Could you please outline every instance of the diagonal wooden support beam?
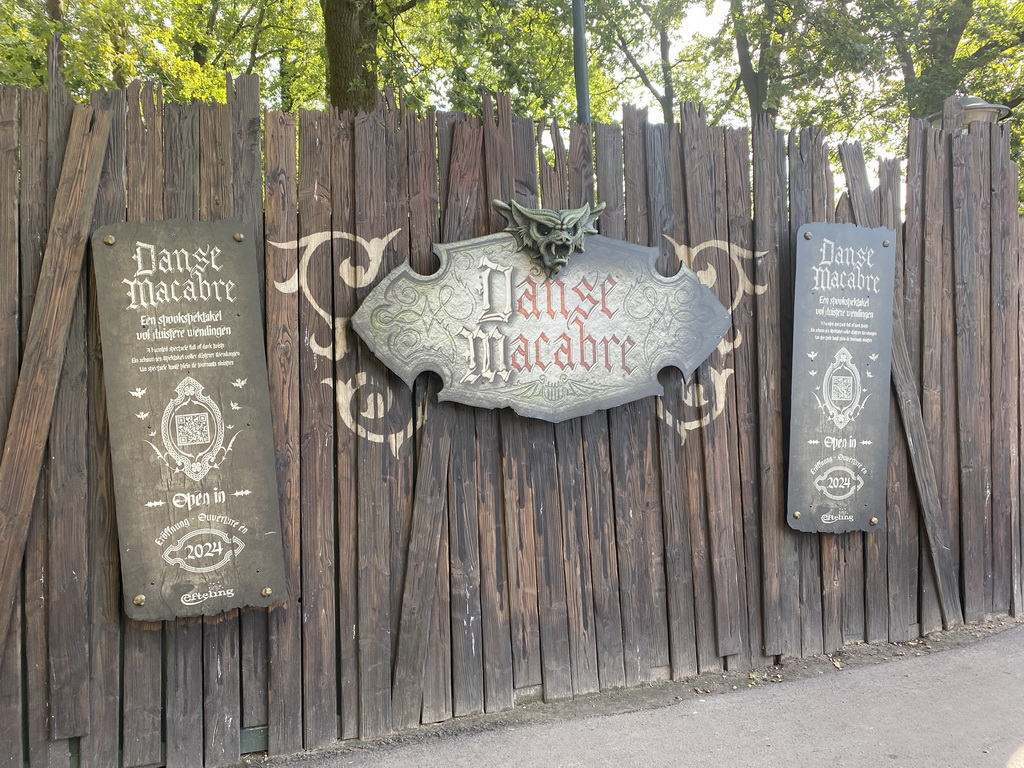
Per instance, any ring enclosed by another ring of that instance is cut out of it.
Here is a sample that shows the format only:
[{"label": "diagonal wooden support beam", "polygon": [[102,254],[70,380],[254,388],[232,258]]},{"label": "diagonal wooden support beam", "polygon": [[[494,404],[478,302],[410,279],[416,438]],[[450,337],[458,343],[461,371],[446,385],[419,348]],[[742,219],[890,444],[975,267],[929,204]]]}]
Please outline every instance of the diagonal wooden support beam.
[{"label": "diagonal wooden support beam", "polygon": [[[937,576],[940,605],[944,627],[948,629],[964,622],[959,589],[947,535],[942,523],[942,513],[937,491],[938,485],[927,442],[921,403],[914,380],[906,339],[902,296],[897,296],[894,301],[892,378],[906,436],[931,557]],[[850,194],[855,223],[862,226],[875,227],[880,225],[867,176],[866,165],[860,144],[841,144],[839,151]]]},{"label": "diagonal wooden support beam", "polygon": [[0,654],[4,648],[11,623],[13,603],[29,527],[31,512],[53,409],[58,380],[62,368],[74,301],[80,276],[111,124],[110,112],[95,113],[91,107],[77,106],[74,110],[69,138],[54,206],[35,301],[6,438],[0,463]]}]

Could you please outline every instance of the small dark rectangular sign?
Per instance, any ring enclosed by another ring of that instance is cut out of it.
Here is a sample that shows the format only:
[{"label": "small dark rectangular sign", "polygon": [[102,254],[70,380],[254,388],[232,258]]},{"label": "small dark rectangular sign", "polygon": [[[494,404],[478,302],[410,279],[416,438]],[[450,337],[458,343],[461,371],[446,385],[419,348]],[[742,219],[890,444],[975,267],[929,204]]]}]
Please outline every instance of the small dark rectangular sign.
[{"label": "small dark rectangular sign", "polygon": [[789,525],[798,530],[836,533],[857,530],[869,531],[885,528],[893,296],[895,261],[895,232],[882,228],[870,229],[848,224],[806,224],[798,233],[793,348],[788,513]]},{"label": "small dark rectangular sign", "polygon": [[103,349],[103,359],[126,614],[136,620],[162,620],[182,616],[210,615],[241,606],[268,606],[285,599],[285,587],[280,517],[270,416],[268,383],[254,251],[248,231],[239,221],[211,222],[175,221],[121,224],[96,230],[92,240]]}]

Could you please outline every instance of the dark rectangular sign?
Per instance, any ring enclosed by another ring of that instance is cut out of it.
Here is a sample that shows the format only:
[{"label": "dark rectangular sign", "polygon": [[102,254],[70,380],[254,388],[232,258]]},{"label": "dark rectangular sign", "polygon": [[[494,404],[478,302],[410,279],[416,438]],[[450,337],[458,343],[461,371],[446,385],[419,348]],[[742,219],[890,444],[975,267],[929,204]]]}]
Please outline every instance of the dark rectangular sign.
[{"label": "dark rectangular sign", "polygon": [[91,243],[97,287],[126,614],[136,620],[160,620],[183,616],[210,615],[241,606],[270,606],[285,597],[282,539],[271,427],[268,384],[255,259],[249,230],[236,220],[208,223],[178,221],[121,224],[96,230]]},{"label": "dark rectangular sign", "polygon": [[893,296],[895,261],[895,232],[882,228],[870,229],[848,224],[815,223],[802,226],[798,236],[793,347],[788,512],[789,525],[798,530],[836,533],[857,530],[869,531],[885,528]]}]

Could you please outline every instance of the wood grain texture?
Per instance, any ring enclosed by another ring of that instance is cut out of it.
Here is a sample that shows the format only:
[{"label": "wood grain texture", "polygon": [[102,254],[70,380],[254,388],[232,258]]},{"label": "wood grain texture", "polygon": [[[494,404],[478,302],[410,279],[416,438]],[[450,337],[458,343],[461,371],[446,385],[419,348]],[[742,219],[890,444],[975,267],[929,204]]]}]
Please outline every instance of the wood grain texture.
[{"label": "wood grain texture", "polygon": [[[387,440],[376,442],[364,438],[358,443],[359,477],[358,489],[359,628],[360,738],[369,738],[386,734],[392,731],[391,694],[391,528],[389,474],[393,459],[392,447]],[[363,187],[363,194],[357,195],[355,213],[356,235],[367,240],[385,235],[386,198],[386,141],[384,115],[379,111],[355,117],[355,179],[377,180]],[[360,413],[359,422],[366,434],[386,434],[389,410],[394,396],[388,373],[380,361],[360,347],[359,362],[365,382],[357,395],[368,407]],[[377,281],[357,286],[357,301],[361,301]]]},{"label": "wood grain texture", "polygon": [[[600,412],[584,418],[583,423],[588,507],[591,538],[590,546],[597,647],[599,680],[602,691],[625,686],[622,613],[620,601],[618,555],[616,543],[611,466],[610,430],[607,412]],[[620,126],[598,124],[594,127],[598,201],[607,205],[599,220],[600,231],[608,237],[620,237],[624,230],[624,191],[621,171],[622,137]]]},{"label": "wood grain texture", "polygon": [[[203,621],[197,617],[165,622],[166,692],[165,702],[166,736],[165,758],[168,768],[195,768],[203,765],[203,710],[194,703],[203,699]],[[163,166],[164,170],[163,209],[166,218],[199,219],[200,194],[199,139],[199,111],[197,105],[168,105],[163,110]]]},{"label": "wood grain texture", "polygon": [[[506,549],[505,513],[500,449],[502,425],[506,417],[493,411],[479,410],[475,416],[478,448],[477,507],[479,516],[481,581],[480,590],[482,622],[484,691],[486,711],[491,712],[511,708],[514,703],[514,689],[509,600],[510,588]],[[490,233],[501,231],[507,223],[501,215],[489,208],[490,201],[495,199],[508,200],[512,195],[514,175],[506,160],[512,153],[512,119],[510,99],[506,96],[497,98],[497,115],[489,98],[484,99],[483,135],[484,169],[486,194],[484,198],[490,211],[488,229]]]},{"label": "wood grain texture", "polygon": [[747,627],[752,667],[764,667],[773,660],[764,653],[762,609],[763,580],[761,547],[760,492],[760,468],[758,448],[759,429],[756,333],[756,300],[757,292],[753,235],[751,173],[749,162],[750,131],[743,129],[727,131],[726,136],[726,185],[728,193],[729,242],[751,253],[751,257],[743,257],[738,272],[743,286],[750,287],[741,291],[734,286],[734,294],[738,299],[732,313],[736,346],[733,351],[737,394],[738,447],[741,475],[740,484],[742,519],[742,539],[736,546],[743,547],[746,564]]},{"label": "wood grain texture", "polygon": [[[232,192],[232,215],[251,227],[256,267],[261,317],[265,316],[265,287],[263,149],[261,122],[262,114],[258,75],[244,74],[233,78],[228,74],[226,88],[229,117],[231,186]],[[242,608],[239,612],[242,713],[241,727],[260,727],[268,724],[267,698],[268,674],[268,641],[267,610],[260,608]]]},{"label": "wood grain texture", "polygon": [[[163,653],[162,624],[127,621],[124,630],[123,666],[124,692],[123,698],[124,746],[123,762],[126,766],[147,765],[161,758],[161,712],[163,705],[163,685],[160,660]],[[163,129],[162,91],[150,84],[143,85],[136,81],[126,89],[127,102],[125,152],[126,202],[127,220],[142,222],[163,220]]]},{"label": "wood grain texture", "polygon": [[[18,434],[18,442],[6,440],[0,467],[0,495],[4,500],[0,522],[0,604],[12,605],[36,483],[46,439],[72,311],[72,298],[77,287],[110,126],[110,114],[101,113],[94,118],[91,108],[79,107],[75,111],[65,164],[55,203],[55,214],[44,257],[17,388],[8,425],[8,435]],[[10,615],[0,611],[0,638],[6,639]]]},{"label": "wood grain texture", "polygon": [[1019,530],[1020,499],[1019,420],[1020,364],[1017,329],[1019,300],[1017,247],[1018,241],[1018,219],[1015,208],[1018,196],[1016,167],[1010,161],[1009,135],[1004,129],[993,126],[989,133],[992,201],[990,210],[991,296],[991,343],[992,473],[992,611],[1000,614],[1009,613],[1015,592],[1014,581],[1019,585],[1020,571],[1013,567],[1014,529]]},{"label": "wood grain texture", "polygon": [[[208,768],[216,768],[236,763],[240,760],[241,702],[241,665],[238,609],[203,619],[203,697],[204,765]],[[233,191],[230,164],[230,112],[226,105],[201,104],[199,108],[199,218],[203,221],[213,221],[233,215]]]},{"label": "wood grain texture", "polygon": [[[19,238],[19,195],[20,191],[18,153],[21,97],[18,88],[3,86],[0,90],[0,401],[0,445],[6,440],[8,423],[17,385],[21,345]],[[0,723],[0,743],[10,745],[6,755],[0,756],[0,764],[6,768],[21,768],[25,761],[24,726],[24,707],[22,697],[22,641],[21,637],[22,585],[16,583],[10,606],[6,608],[12,615],[8,641],[0,658],[0,710],[10,713]]]},{"label": "wood grain texture", "polygon": [[960,467],[964,617],[967,622],[980,621],[988,611],[986,545],[991,513],[991,464],[990,379],[985,368],[989,302],[979,249],[981,217],[981,184],[973,172],[983,155],[983,138],[979,131],[952,137],[953,213],[956,319],[956,345],[958,381]]},{"label": "wood grain texture", "polygon": [[771,655],[796,654],[800,652],[795,539],[785,524],[783,393],[781,337],[781,290],[777,255],[786,222],[780,211],[786,200],[780,193],[781,177],[779,155],[783,135],[776,132],[770,119],[760,117],[753,126],[754,245],[756,251],[766,253],[756,261],[757,284],[766,286],[756,303],[758,366],[760,372],[759,431],[761,474],[761,520],[764,578],[764,651]]},{"label": "wood grain texture", "polygon": [[[268,375],[282,525],[282,538],[288,596],[284,604],[271,610],[268,619],[268,755],[288,754],[302,749],[302,665],[293,663],[302,650],[301,567],[300,457],[298,452],[300,416],[299,383],[299,297],[276,289],[275,283],[287,281],[299,266],[295,252],[284,248],[268,247],[266,268],[266,312]],[[266,240],[283,243],[297,239],[297,127],[295,117],[269,110],[265,115]]]},{"label": "wood grain texture", "polygon": [[[334,517],[333,505],[323,502],[335,496],[334,401],[333,382],[334,328],[312,309],[310,300],[299,303],[299,427],[299,483],[301,518],[303,680],[320,680],[318,686],[303,685],[304,746],[308,748],[329,743],[337,737],[337,680]],[[300,240],[331,229],[331,150],[328,114],[299,111],[298,232]],[[306,271],[311,300],[333,317],[333,262],[330,246],[322,246],[310,260]]]}]

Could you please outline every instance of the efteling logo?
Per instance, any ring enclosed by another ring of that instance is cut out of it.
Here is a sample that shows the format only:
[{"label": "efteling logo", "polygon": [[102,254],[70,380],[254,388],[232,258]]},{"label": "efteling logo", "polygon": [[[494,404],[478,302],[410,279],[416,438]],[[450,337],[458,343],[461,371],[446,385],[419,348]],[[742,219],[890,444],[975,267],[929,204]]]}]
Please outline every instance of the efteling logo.
[{"label": "efteling logo", "polygon": [[856,519],[852,515],[845,513],[840,513],[838,514],[829,512],[822,515],[821,522],[825,524],[829,524],[837,522],[852,522]]},{"label": "efteling logo", "polygon": [[188,593],[181,596],[180,601],[185,605],[195,605],[203,602],[208,599],[219,597],[234,597],[234,588],[224,590],[222,589],[217,589],[206,592],[198,592]]}]

